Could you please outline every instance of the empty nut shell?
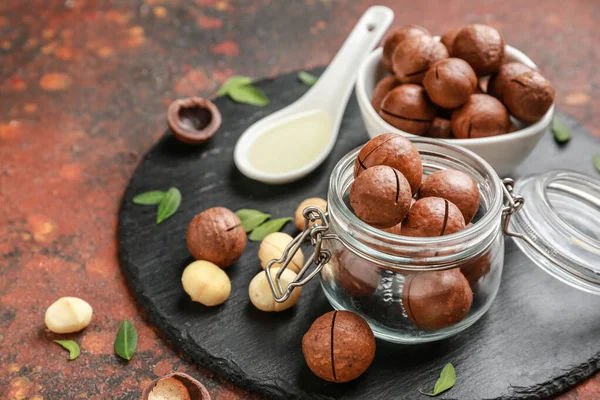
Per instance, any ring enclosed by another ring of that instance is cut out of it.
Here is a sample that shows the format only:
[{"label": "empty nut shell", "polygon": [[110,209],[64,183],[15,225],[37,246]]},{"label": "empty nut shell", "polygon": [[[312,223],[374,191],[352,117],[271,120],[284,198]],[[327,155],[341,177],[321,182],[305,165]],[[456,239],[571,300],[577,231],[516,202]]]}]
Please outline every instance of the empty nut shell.
[{"label": "empty nut shell", "polygon": [[425,28],[415,25],[410,25],[399,29],[386,38],[383,44],[383,51],[381,61],[386,69],[393,73],[391,58],[398,44],[410,37],[424,35],[431,36],[429,32]]},{"label": "empty nut shell", "polygon": [[401,172],[409,183],[413,195],[417,192],[421,184],[423,172],[422,161],[419,153],[417,149],[410,140],[398,134],[383,134],[377,136],[366,143],[358,154],[354,167],[354,178],[358,177],[364,170],[377,165],[385,165],[393,168]]},{"label": "empty nut shell", "polygon": [[448,139],[453,138],[451,123],[449,119],[437,117],[433,120],[432,124],[428,130],[423,136],[434,138],[444,139]]},{"label": "empty nut shell", "polygon": [[457,138],[476,138],[500,135],[508,132],[510,124],[509,114],[505,106],[494,97],[484,94],[474,94],[469,99],[466,104],[453,112],[451,120],[453,134]]},{"label": "empty nut shell", "polygon": [[402,304],[410,321],[425,330],[438,330],[456,324],[466,317],[471,307],[473,299],[472,291],[467,280],[457,268],[451,270],[426,272],[408,276],[405,281],[402,293]]},{"label": "empty nut shell", "polygon": [[445,169],[434,173],[428,176],[424,179],[419,192],[420,198],[433,197],[439,197],[447,200],[457,206],[461,212],[467,224],[471,221],[479,208],[480,200],[480,194],[478,186],[474,179],[466,173],[451,169]]},{"label": "empty nut shell", "polygon": [[209,100],[198,97],[175,100],[169,107],[167,113],[167,118],[169,126],[178,140],[184,143],[191,144],[199,144],[203,143],[212,137],[220,127],[221,123],[221,114],[216,106]]},{"label": "empty nut shell", "polygon": [[389,92],[396,87],[400,85],[400,82],[393,76],[387,76],[379,81],[376,86],[373,92],[371,103],[376,113],[379,113],[382,101]]},{"label": "empty nut shell", "polygon": [[505,43],[504,39],[497,29],[487,25],[477,24],[464,27],[460,30],[455,37],[452,47],[452,57],[460,58],[468,62],[478,76],[492,74],[498,71],[503,62],[505,50]]},{"label": "empty nut shell", "polygon": [[381,103],[381,107],[379,114],[383,119],[391,125],[403,131],[417,135],[422,135],[429,129],[435,117],[436,109],[427,96],[425,89],[421,86],[413,84],[405,84],[397,87],[388,93]]},{"label": "empty nut shell", "polygon": [[396,48],[393,54],[392,59],[393,71],[396,77],[403,83],[421,83],[426,73],[432,65],[441,60],[449,57],[448,51],[444,45],[430,36],[422,35],[407,38],[400,43]]},{"label": "empty nut shell", "polygon": [[350,192],[350,203],[356,215],[363,221],[377,228],[389,228],[401,222],[408,213],[412,196],[410,186],[404,175],[394,168],[386,166],[374,166],[362,172],[353,183]]},{"label": "empty nut shell", "polygon": [[166,375],[155,380],[148,386],[144,390],[142,394],[141,400],[211,400],[210,395],[206,388],[198,381],[187,374],[177,372]]},{"label": "empty nut shell", "polygon": [[402,235],[416,237],[434,237],[452,234],[465,228],[465,224],[463,216],[457,206],[445,199],[437,197],[426,197],[417,200],[410,210],[406,219],[402,222],[401,231]]},{"label": "empty nut shell", "polygon": [[477,78],[473,70],[466,61],[456,58],[449,58],[438,62],[432,66],[426,74],[423,83],[429,97],[436,105],[446,108],[454,108],[459,107],[468,101],[469,97],[473,94],[477,87]]}]

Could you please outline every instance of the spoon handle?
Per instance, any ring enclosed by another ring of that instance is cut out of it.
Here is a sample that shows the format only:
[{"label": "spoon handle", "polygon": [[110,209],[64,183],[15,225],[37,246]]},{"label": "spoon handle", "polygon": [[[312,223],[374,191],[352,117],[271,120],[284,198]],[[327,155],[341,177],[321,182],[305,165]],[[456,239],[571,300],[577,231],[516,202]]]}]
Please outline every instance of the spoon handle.
[{"label": "spoon handle", "polygon": [[371,6],[362,16],[353,29],[332,61],[313,87],[302,97],[301,102],[309,102],[313,107],[327,109],[333,116],[343,112],[353,87],[358,69],[362,61],[378,44],[393,21],[394,15],[392,10],[383,6]]}]

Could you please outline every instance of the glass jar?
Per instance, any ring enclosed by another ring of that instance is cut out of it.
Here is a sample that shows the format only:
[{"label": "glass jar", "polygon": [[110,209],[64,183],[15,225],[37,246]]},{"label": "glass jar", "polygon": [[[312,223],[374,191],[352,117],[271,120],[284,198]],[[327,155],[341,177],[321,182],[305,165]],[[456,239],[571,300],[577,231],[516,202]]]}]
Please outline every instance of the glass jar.
[{"label": "glass jar", "polygon": [[[312,206],[304,210],[306,229],[289,244],[281,258],[270,262],[267,269],[276,262],[284,265],[274,278],[266,273],[276,301],[284,301],[295,287],[304,285],[320,272],[323,291],[334,308],[355,312],[367,321],[378,338],[394,343],[413,344],[443,339],[463,331],[482,317],[490,307],[499,289],[504,261],[504,233],[516,237],[520,248],[538,265],[561,280],[588,292],[600,294],[600,229],[593,235],[586,231],[589,221],[600,221],[600,182],[576,173],[556,172],[527,178],[517,182],[517,192],[522,191],[534,200],[511,220],[511,215],[523,208],[524,198],[512,193],[513,183],[511,179],[500,180],[490,165],[472,152],[446,142],[422,138],[410,138],[421,154],[425,176],[442,169],[455,169],[469,174],[477,182],[480,192],[480,207],[471,225],[454,234],[437,237],[411,237],[395,235],[375,228],[361,221],[353,212],[349,204],[349,191],[354,179],[353,168],[359,149],[353,150],[338,162],[330,178],[327,214]],[[279,279],[283,270],[304,241],[310,241],[315,248],[295,280],[284,289]],[[322,223],[309,227],[310,223],[318,220]],[[542,233],[550,229],[550,239]],[[311,263],[316,267],[310,272]]]}]

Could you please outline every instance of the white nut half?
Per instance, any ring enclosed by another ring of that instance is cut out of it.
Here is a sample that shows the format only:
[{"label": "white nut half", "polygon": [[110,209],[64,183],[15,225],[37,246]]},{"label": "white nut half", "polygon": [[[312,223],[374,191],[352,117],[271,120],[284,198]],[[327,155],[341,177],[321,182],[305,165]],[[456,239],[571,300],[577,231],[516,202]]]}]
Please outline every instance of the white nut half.
[{"label": "white nut half", "polygon": [[[301,292],[301,288],[295,288],[292,292],[290,296],[285,302],[281,303],[276,302],[274,298],[266,275],[266,271],[261,271],[253,278],[249,286],[249,296],[252,303],[255,307],[262,311],[269,312],[277,312],[285,310],[293,306],[299,299]],[[295,279],[296,275],[292,270],[285,269],[280,279],[282,286],[284,289]],[[271,276],[275,279],[277,272],[280,268],[271,268]]]},{"label": "white nut half", "polygon": [[[264,269],[270,260],[282,258],[281,257],[285,248],[293,239],[290,235],[280,232],[273,232],[265,237],[260,244],[258,255],[263,269]],[[293,272],[298,273],[302,267],[304,262],[304,256],[302,250],[298,249],[291,261],[286,269],[291,269]],[[282,265],[274,262],[273,267],[279,268]]]},{"label": "white nut half", "polygon": [[89,303],[77,297],[61,297],[47,308],[45,315],[45,323],[48,329],[55,333],[70,333],[77,332],[85,328],[90,324],[93,314],[93,310]]},{"label": "white nut half", "polygon": [[230,294],[231,290],[231,281],[225,272],[215,264],[207,261],[200,260],[191,263],[185,269],[181,278],[183,287],[186,293],[190,296],[192,300],[207,306],[214,306],[219,305],[226,301]]}]

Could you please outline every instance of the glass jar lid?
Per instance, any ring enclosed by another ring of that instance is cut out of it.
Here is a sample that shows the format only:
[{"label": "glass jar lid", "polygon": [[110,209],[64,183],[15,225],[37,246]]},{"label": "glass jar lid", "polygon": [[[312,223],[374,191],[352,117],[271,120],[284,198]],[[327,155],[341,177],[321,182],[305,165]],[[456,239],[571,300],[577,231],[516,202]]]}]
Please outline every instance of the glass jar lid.
[{"label": "glass jar lid", "polygon": [[512,210],[507,210],[507,218],[505,226],[506,233],[515,238],[515,243],[532,261],[545,271],[563,282],[583,291],[600,295],[600,180],[573,171],[550,171],[542,174],[524,177],[516,182],[513,191],[520,196],[512,195],[512,199],[522,197],[525,201]]}]

